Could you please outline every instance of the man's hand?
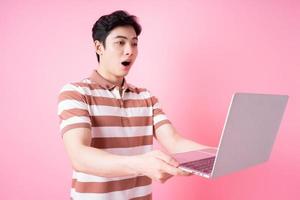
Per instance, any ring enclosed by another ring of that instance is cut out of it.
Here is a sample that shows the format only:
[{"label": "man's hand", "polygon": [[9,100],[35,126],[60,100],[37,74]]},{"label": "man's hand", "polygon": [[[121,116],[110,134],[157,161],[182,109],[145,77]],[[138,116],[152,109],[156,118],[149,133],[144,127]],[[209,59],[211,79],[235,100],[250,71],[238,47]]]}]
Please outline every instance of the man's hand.
[{"label": "man's hand", "polygon": [[179,175],[186,176],[184,175],[189,175],[191,174],[185,172],[180,169],[177,168],[179,164],[175,159],[168,155],[158,150],[150,152],[140,155],[136,156],[135,162],[137,170],[139,174],[142,174],[147,176],[153,180],[163,183],[173,176]]}]

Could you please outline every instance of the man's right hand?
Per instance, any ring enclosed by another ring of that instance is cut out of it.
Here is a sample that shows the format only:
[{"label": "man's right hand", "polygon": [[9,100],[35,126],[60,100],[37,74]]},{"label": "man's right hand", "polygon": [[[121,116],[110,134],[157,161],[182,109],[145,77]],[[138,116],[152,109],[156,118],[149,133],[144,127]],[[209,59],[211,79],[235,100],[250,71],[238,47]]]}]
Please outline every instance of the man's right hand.
[{"label": "man's right hand", "polygon": [[134,161],[132,162],[135,166],[134,167],[138,173],[139,174],[145,175],[152,179],[153,180],[163,183],[173,176],[180,175],[189,175],[189,173],[187,173],[178,168],[177,168],[179,164],[175,159],[159,150],[155,150],[147,153],[135,156],[134,157]]}]

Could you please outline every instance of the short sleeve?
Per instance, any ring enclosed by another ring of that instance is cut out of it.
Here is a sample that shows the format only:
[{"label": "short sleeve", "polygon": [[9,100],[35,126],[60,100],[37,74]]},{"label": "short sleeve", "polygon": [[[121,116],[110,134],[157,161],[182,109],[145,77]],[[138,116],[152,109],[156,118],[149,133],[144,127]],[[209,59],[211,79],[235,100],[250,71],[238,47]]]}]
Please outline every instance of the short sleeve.
[{"label": "short sleeve", "polygon": [[156,134],[156,130],[161,126],[165,124],[169,124],[171,123],[164,112],[163,111],[160,105],[158,100],[155,96],[151,96],[151,100],[153,108],[153,119],[154,127],[154,131]]},{"label": "short sleeve", "polygon": [[73,84],[66,84],[62,89],[59,94],[58,101],[58,113],[57,113],[60,120],[60,131],[62,135],[68,131],[75,128],[87,128],[91,129],[91,123],[89,111],[88,106],[84,92],[84,90],[78,86],[77,86]]}]

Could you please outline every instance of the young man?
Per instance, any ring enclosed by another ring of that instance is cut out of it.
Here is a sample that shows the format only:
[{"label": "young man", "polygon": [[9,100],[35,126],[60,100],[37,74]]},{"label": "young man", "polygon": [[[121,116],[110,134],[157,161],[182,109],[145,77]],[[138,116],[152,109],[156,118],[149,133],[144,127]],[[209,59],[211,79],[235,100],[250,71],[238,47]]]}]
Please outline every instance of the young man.
[{"label": "young man", "polygon": [[141,27],[137,22],[135,17],[124,11],[117,11],[108,15],[102,16],[94,25],[92,30],[96,53],[100,65],[92,73],[90,77],[78,82],[65,85],[61,91],[59,97],[58,114],[61,120],[60,129],[63,136],[63,141],[74,170],[71,194],[71,199],[99,200],[104,199],[133,199],[137,200],[151,199],[151,180],[163,182],[176,175],[190,175],[177,168],[178,164],[171,156],[158,150],[152,151],[153,136],[170,153],[175,153],[204,148],[203,146],[180,136],[173,127],[160,107],[157,99],[147,90],[128,84],[124,77],[128,74],[138,54],[138,37],[141,31]]}]

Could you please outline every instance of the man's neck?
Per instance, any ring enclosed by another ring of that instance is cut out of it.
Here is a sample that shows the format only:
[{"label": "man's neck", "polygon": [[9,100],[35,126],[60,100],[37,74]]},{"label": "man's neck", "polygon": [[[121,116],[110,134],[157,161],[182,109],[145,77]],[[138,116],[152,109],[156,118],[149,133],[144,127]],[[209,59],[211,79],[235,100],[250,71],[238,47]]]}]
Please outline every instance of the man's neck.
[{"label": "man's neck", "polygon": [[98,73],[105,79],[115,85],[121,88],[123,83],[124,77],[119,77],[113,76],[105,71],[106,70],[102,69],[104,68],[99,66],[97,70]]}]

